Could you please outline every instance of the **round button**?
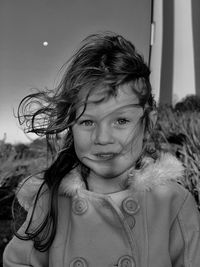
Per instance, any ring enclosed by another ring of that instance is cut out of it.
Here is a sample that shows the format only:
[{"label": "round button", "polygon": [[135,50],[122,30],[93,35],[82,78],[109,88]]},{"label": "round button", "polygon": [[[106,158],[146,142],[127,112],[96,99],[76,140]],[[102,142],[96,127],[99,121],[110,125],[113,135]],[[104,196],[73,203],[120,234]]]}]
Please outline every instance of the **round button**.
[{"label": "round button", "polygon": [[136,266],[135,262],[133,258],[127,255],[125,256],[123,256],[119,259],[118,264],[117,266],[120,267],[134,267]]},{"label": "round button", "polygon": [[130,228],[133,229],[135,225],[136,222],[134,217],[130,216],[129,216],[125,219]]},{"label": "round button", "polygon": [[72,205],[72,209],[75,214],[80,215],[86,212],[88,208],[88,205],[86,200],[82,198],[78,198],[74,200],[73,199]]},{"label": "round button", "polygon": [[78,257],[79,258],[75,258],[70,264],[70,267],[87,267],[88,266],[86,260],[84,258]]},{"label": "round button", "polygon": [[137,200],[136,200],[131,197],[126,198],[122,203],[122,206],[125,212],[132,215],[133,214],[137,213],[140,208],[138,203]]}]

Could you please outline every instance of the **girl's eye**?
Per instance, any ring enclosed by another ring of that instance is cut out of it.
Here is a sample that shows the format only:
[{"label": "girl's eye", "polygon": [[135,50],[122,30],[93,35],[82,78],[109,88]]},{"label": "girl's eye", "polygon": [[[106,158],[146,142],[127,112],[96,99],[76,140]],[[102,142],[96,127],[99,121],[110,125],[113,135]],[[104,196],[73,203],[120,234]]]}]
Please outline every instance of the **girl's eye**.
[{"label": "girl's eye", "polygon": [[91,120],[84,120],[80,122],[80,125],[87,126],[85,127],[89,127],[93,126],[94,122]]},{"label": "girl's eye", "polygon": [[116,124],[122,126],[128,124],[130,121],[128,119],[124,118],[120,118],[116,120]]}]

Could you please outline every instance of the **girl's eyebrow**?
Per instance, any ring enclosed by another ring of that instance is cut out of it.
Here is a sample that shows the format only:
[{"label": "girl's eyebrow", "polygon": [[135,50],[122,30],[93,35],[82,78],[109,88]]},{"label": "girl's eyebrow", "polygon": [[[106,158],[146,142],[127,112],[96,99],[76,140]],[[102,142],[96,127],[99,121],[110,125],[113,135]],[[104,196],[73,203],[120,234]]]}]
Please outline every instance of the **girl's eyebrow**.
[{"label": "girl's eyebrow", "polygon": [[[128,104],[130,105],[123,106],[116,109],[112,111],[108,114],[107,113],[106,117],[113,114],[114,113],[118,113],[123,111],[124,114],[128,109],[135,108],[141,108],[143,107],[139,104]],[[83,113],[81,117],[96,117],[92,114],[91,114]]]}]

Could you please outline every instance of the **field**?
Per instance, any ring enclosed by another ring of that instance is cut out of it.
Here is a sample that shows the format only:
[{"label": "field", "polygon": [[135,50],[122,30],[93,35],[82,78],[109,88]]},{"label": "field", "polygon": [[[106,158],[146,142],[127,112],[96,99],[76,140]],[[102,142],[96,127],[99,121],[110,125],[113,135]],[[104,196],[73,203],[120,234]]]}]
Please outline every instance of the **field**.
[{"label": "field", "polygon": [[22,144],[15,145],[7,144],[4,139],[0,141],[0,207],[1,205],[0,214],[0,266],[2,266],[2,254],[5,247],[8,242],[12,236],[12,205],[15,195],[15,191],[19,182],[24,178],[37,171],[41,170],[47,166],[46,147],[46,142],[42,139],[38,139],[28,145]]},{"label": "field", "polygon": [[[152,150],[170,152],[182,161],[182,162],[185,167],[185,172],[184,176],[180,181],[193,195],[200,211],[200,134],[200,100],[196,97],[190,96],[183,103],[179,103],[173,108],[170,106],[165,106],[159,107],[158,118],[158,122],[151,139],[150,145]],[[6,140],[0,140],[0,203],[1,207],[0,214],[0,266],[2,266],[2,254],[5,246],[12,237],[12,232],[11,228],[12,222],[12,213],[11,208],[15,193],[16,188],[19,182],[24,178],[37,171],[44,169],[48,165],[47,160],[47,148],[44,139],[37,139],[28,145],[22,144],[13,145],[6,143]]]}]

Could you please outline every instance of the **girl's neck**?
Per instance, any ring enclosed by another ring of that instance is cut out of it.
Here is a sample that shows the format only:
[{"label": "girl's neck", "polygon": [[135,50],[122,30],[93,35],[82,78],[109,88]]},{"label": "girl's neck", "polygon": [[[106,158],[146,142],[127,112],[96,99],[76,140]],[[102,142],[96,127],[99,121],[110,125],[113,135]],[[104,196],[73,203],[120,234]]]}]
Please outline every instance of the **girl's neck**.
[{"label": "girl's neck", "polygon": [[89,190],[98,193],[107,194],[121,191],[124,189],[123,186],[123,182],[121,177],[109,178],[111,179],[107,178],[100,177],[94,173],[90,173],[89,177],[87,178]]}]

